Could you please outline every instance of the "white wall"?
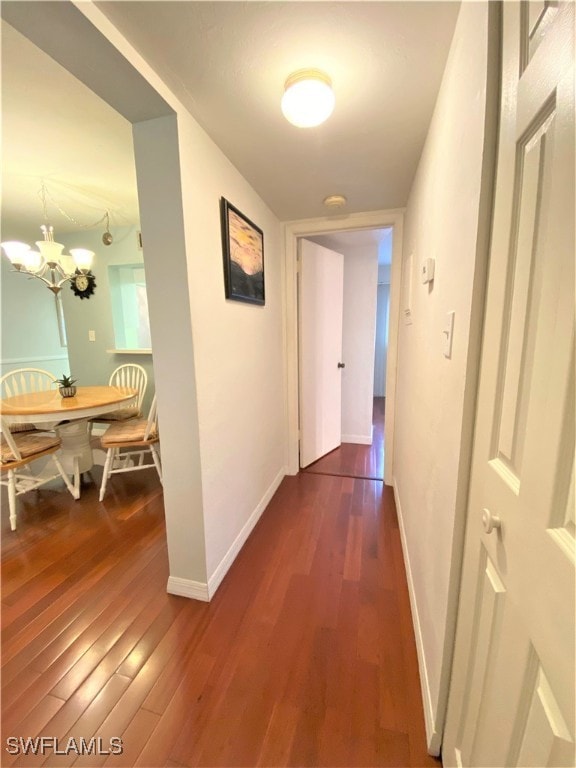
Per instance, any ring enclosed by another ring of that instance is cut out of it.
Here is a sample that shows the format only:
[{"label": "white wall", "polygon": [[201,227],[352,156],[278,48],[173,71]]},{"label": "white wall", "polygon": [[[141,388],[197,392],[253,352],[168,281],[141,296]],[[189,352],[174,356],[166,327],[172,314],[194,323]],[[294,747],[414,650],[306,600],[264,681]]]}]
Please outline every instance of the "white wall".
[{"label": "white wall", "polygon": [[[479,215],[485,193],[483,166],[491,152],[484,148],[486,111],[488,3],[480,2],[462,4],[439,96],[406,211],[403,256],[405,261],[412,253],[412,324],[401,323],[399,334],[394,482],[409,581],[418,650],[429,747],[437,753],[441,734],[451,654],[455,608],[454,584],[458,581],[461,552],[460,532],[462,525],[469,452],[468,434],[472,418],[473,396],[471,359],[477,355],[477,330],[472,310],[483,287],[479,233],[487,224]],[[448,311],[456,311],[452,359],[443,357],[443,329]],[[436,258],[435,280],[431,287],[420,282],[420,263],[425,257]]]},{"label": "white wall", "polygon": [[[285,474],[285,386],[282,335],[282,296],[279,221],[199,126],[176,102],[176,119],[162,118],[135,125],[134,136],[155,371],[162,428],[162,455],[166,466],[165,491],[170,559],[169,591],[206,599],[212,595]],[[264,231],[265,307],[225,300],[220,218],[220,196],[232,202]],[[179,227],[183,227],[184,243],[178,236]],[[181,200],[175,182],[181,183]],[[177,147],[170,139],[177,134]],[[203,552],[198,551],[202,535]]]},{"label": "white wall", "polygon": [[[231,556],[257,519],[285,473],[285,392],[282,302],[282,271],[279,221],[193,119],[180,120],[180,150],[187,252],[190,275],[190,297],[197,383],[207,567],[209,583],[218,583]],[[264,231],[265,306],[258,306],[225,299],[219,207],[222,195]]]},{"label": "white wall", "polygon": [[[284,475],[285,440],[284,415],[285,402],[282,333],[282,297],[279,222],[247,183],[190,115],[175,100],[176,120],[163,118],[135,125],[134,136],[155,369],[162,429],[163,458],[167,456],[175,467],[190,458],[190,468],[166,473],[165,495],[171,549],[169,591],[196,596],[211,596]],[[225,300],[219,203],[223,195],[263,230],[266,302],[264,307]],[[185,243],[165,241],[165,222],[174,218],[172,239],[182,222]],[[183,390],[169,383],[186,364]],[[163,124],[178,135],[177,147],[172,146]],[[181,181],[181,202],[176,200],[173,178]],[[198,542],[201,531],[204,538],[203,563],[199,559]],[[167,189],[155,189],[154,179],[162,178]],[[162,176],[165,165],[175,168],[169,176]],[[179,252],[185,248],[184,264]]]},{"label": "white wall", "polygon": [[344,253],[344,295],[342,355],[346,366],[342,373],[342,441],[348,443],[372,444],[374,360],[376,323],[377,275],[378,267],[376,246],[355,247]]}]

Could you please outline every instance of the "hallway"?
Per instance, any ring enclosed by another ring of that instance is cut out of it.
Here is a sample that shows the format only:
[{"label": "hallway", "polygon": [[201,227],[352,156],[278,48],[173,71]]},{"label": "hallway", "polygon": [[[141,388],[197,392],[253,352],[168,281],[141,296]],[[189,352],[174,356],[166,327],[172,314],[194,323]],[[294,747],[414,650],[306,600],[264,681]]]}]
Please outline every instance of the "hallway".
[{"label": "hallway", "polygon": [[168,571],[162,497],[151,473],[139,476],[121,475],[105,505],[97,502],[96,484],[83,487],[81,506],[59,492],[45,490],[22,498],[18,533],[7,532],[7,509],[3,504],[2,691],[3,737],[47,735],[62,740],[101,737],[106,746],[112,736],[123,738],[123,756],[5,755],[3,765],[47,765],[200,766],[440,766],[426,751],[421,697],[408,594],[393,495],[381,482],[308,473],[286,478],[209,605],[165,594]]}]

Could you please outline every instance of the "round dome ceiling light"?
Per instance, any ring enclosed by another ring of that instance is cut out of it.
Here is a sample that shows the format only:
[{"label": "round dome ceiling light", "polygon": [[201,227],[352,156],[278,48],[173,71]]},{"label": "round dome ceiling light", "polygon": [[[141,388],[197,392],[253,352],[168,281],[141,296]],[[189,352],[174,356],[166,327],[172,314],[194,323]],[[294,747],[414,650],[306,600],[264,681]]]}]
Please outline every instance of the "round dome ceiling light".
[{"label": "round dome ceiling light", "polygon": [[324,73],[315,69],[304,69],[291,74],[285,82],[285,91],[281,104],[283,114],[289,122],[298,127],[314,127],[325,121],[333,111],[335,103],[335,98],[330,78]]},{"label": "round dome ceiling light", "polygon": [[323,202],[325,206],[332,208],[340,208],[346,205],[347,201],[346,197],[342,195],[332,195],[325,198]]}]

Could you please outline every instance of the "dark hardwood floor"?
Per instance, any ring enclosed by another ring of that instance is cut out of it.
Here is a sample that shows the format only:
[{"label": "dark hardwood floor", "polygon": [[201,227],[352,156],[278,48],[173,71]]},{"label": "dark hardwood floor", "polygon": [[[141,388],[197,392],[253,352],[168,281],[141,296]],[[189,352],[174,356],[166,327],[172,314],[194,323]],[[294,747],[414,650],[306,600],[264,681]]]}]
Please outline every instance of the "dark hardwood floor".
[{"label": "dark hardwood floor", "polygon": [[384,474],[384,429],[385,397],[375,397],[373,411],[373,440],[371,445],[344,443],[338,448],[302,470],[307,473],[334,475],[377,480],[383,480]]},{"label": "dark hardwood floor", "polygon": [[[97,501],[99,470],[94,470],[95,483],[85,483],[79,503],[60,490],[40,490],[19,498],[19,530],[10,533],[5,494],[2,506],[2,765],[194,766],[440,766],[426,754],[419,680],[408,597],[393,494],[381,482],[308,473],[286,478],[209,605],[166,594],[168,570],[161,488],[153,472],[116,475],[103,504]],[[54,737],[62,753],[69,744],[100,737],[100,750],[110,751],[112,736],[123,739],[123,755],[57,755],[47,743],[43,754],[9,754],[7,738]]]}]

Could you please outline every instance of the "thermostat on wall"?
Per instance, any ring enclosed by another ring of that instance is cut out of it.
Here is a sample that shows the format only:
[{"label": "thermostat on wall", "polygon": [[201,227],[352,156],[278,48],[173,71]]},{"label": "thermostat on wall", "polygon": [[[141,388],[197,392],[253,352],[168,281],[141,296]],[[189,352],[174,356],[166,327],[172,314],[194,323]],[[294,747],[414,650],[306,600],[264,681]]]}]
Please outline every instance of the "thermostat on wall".
[{"label": "thermostat on wall", "polygon": [[433,282],[434,276],[435,260],[432,258],[428,258],[423,261],[422,265],[421,274],[421,281],[423,284]]}]

